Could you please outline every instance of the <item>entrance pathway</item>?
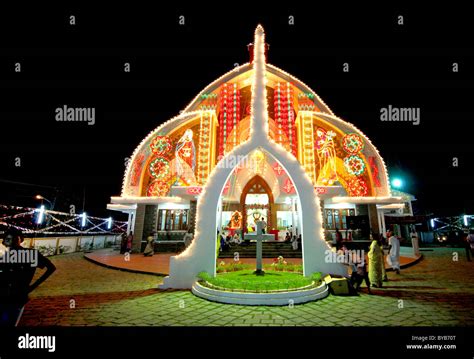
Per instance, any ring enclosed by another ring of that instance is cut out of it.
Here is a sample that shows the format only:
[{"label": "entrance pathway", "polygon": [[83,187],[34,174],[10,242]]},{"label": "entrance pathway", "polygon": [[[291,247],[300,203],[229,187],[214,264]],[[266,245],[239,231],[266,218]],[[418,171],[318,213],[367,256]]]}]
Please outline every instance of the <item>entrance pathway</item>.
[{"label": "entrance pathway", "polygon": [[[102,265],[109,268],[138,273],[160,275],[164,276],[169,274],[169,261],[171,256],[176,255],[175,253],[166,253],[156,254],[151,257],[145,257],[141,254],[131,254],[128,261],[126,257],[115,250],[109,249],[102,249],[83,255],[86,259],[96,264]],[[401,248],[402,255],[400,259],[402,268],[406,267],[415,263],[419,259],[410,255],[411,248]],[[256,263],[256,258],[240,258],[239,261],[243,263],[252,264]],[[286,261],[293,264],[301,264],[303,259],[297,258],[287,258]],[[263,264],[271,264],[274,258],[263,258]],[[223,261],[227,263],[231,262],[233,258],[223,258],[218,261]],[[390,268],[386,264],[386,269]]]}]

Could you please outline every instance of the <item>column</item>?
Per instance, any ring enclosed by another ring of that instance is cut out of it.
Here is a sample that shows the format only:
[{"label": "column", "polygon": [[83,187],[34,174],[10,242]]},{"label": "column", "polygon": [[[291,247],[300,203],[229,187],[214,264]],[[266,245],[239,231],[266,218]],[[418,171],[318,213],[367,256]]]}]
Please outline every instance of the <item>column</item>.
[{"label": "column", "polygon": [[380,233],[380,229],[378,219],[378,215],[377,211],[376,204],[368,204],[368,213],[370,226],[371,232],[376,233]]},{"label": "column", "polygon": [[132,232],[133,230],[134,213],[135,211],[131,212],[129,212],[128,215],[127,228],[126,233],[129,234],[131,230]]},{"label": "column", "polygon": [[275,229],[277,230],[278,228],[277,215],[276,205],[274,204],[269,204],[269,208],[271,215],[271,219],[270,224],[267,229],[267,233],[274,228]]},{"label": "column", "polygon": [[137,206],[134,224],[134,237],[132,245],[132,253],[141,253],[142,241],[146,239],[149,234],[156,229],[157,205],[153,205],[137,204]]},{"label": "column", "polygon": [[191,229],[193,234],[195,233],[196,218],[197,200],[193,200],[191,201],[190,202],[190,208],[188,213],[189,219],[188,223],[189,225],[190,230]]},{"label": "column", "polygon": [[145,210],[145,214],[143,230],[142,240],[146,240],[147,237],[153,232],[157,230],[158,205],[146,205]]},{"label": "column", "polygon": [[143,236],[144,223],[145,217],[145,213],[146,205],[142,204],[137,204],[135,215],[135,219],[133,223],[133,234],[132,253],[139,253],[141,250],[141,243]]},{"label": "column", "polygon": [[[292,213],[293,236],[296,236],[297,234],[297,229],[299,226],[299,217],[297,211],[296,205],[297,201],[297,198],[292,198],[292,203],[291,207]],[[301,234],[301,231],[300,232]]]},{"label": "column", "polygon": [[379,223],[379,227],[381,231],[381,232],[385,237],[386,232],[386,228],[385,219],[384,211],[383,209],[378,211]]}]

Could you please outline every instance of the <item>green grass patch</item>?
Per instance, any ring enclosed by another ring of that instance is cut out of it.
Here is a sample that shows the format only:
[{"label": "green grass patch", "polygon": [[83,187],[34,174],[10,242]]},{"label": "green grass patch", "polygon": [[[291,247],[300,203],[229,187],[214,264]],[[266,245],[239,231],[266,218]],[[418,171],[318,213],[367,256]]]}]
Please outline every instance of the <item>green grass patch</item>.
[{"label": "green grass patch", "polygon": [[254,275],[253,270],[242,270],[223,273],[218,273],[216,277],[212,277],[207,273],[203,272],[199,274],[202,284],[211,287],[215,287],[219,289],[231,291],[266,292],[273,291],[280,291],[293,290],[307,286],[318,286],[321,281],[321,273],[315,273],[309,277],[304,277],[301,273],[278,271],[265,271],[265,275],[261,276]]}]

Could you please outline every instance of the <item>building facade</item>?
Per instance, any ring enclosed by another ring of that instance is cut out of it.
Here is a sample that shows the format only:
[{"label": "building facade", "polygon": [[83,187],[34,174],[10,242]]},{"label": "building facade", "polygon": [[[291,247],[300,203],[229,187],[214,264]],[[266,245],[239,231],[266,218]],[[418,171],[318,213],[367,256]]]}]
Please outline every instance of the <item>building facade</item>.
[{"label": "building facade", "polygon": [[[167,121],[150,132],[136,148],[126,169],[121,196],[112,197],[108,208],[129,214],[129,230],[134,232],[134,250],[139,251],[143,240],[153,231],[158,231],[158,239],[180,239],[187,230],[195,231],[198,201],[212,174],[220,167],[232,168],[223,189],[213,188],[221,193],[216,211],[199,215],[216,216],[216,230],[243,233],[254,230],[255,220],[263,217],[276,239],[282,239],[288,231],[301,234],[301,207],[299,197],[314,193],[298,193],[289,170],[266,151],[257,149],[245,155],[235,155],[235,149],[249,141],[252,134],[252,102],[255,95],[255,67],[253,63],[254,48],[250,45],[251,61],[231,70],[204,88],[179,115]],[[392,193],[385,163],[374,145],[358,128],[336,116],[318,95],[308,86],[298,79],[271,64],[265,63],[264,70],[266,105],[265,136],[297,161],[310,181],[320,201],[322,222],[325,230],[326,241],[331,239],[335,230],[340,229],[344,237],[368,239],[368,232],[385,233],[385,213],[403,215],[408,207],[410,213],[413,198]],[[265,59],[269,49],[265,45]]]}]

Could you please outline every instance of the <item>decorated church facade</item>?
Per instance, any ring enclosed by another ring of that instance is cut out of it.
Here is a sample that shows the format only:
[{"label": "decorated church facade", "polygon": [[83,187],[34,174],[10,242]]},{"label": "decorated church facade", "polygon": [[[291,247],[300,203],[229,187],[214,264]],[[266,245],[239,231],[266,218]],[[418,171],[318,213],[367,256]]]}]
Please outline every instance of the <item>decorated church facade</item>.
[{"label": "decorated church facade", "polygon": [[[217,230],[241,233],[254,231],[256,219],[264,217],[269,233],[275,234],[275,240],[281,240],[289,230],[305,236],[303,213],[312,209],[303,207],[302,198],[311,198],[319,207],[315,213],[308,213],[320,224],[316,235],[320,241],[331,240],[332,233],[338,228],[345,236],[356,236],[360,218],[366,218],[371,231],[381,233],[385,231],[384,213],[411,214],[411,198],[392,192],[386,167],[382,157],[371,140],[352,124],[336,116],[318,95],[305,83],[282,70],[266,62],[268,46],[263,41],[263,29],[258,27],[254,44],[249,45],[251,56],[250,62],[231,70],[204,88],[179,115],[165,122],[150,132],[136,148],[126,169],[121,195],[113,198],[107,208],[129,213],[129,230],[135,233],[134,249],[139,250],[143,239],[151,232],[157,231],[159,239],[171,233],[175,239],[189,230],[195,233],[195,240],[203,240],[200,219],[212,217],[209,222],[203,222],[213,239]],[[307,186],[299,190],[295,171],[302,175]],[[210,191],[216,199],[216,206],[206,207]],[[267,143],[279,153],[274,153],[259,143]],[[255,148],[243,151],[250,143],[255,143]]]}]

